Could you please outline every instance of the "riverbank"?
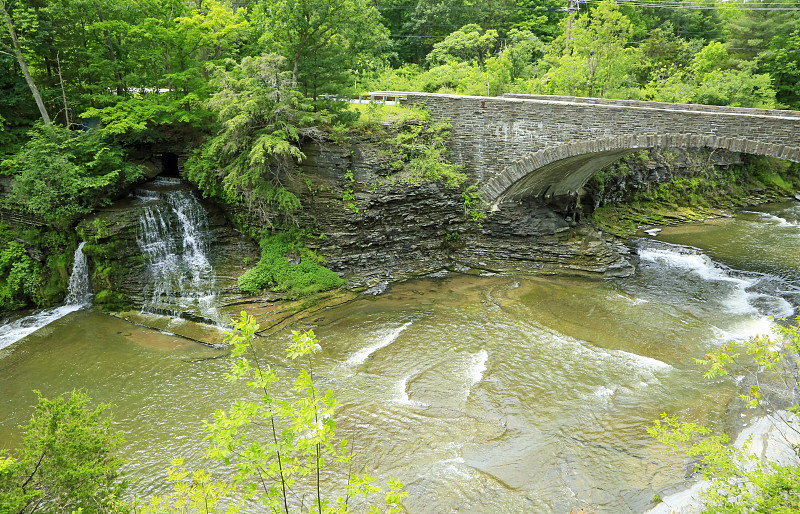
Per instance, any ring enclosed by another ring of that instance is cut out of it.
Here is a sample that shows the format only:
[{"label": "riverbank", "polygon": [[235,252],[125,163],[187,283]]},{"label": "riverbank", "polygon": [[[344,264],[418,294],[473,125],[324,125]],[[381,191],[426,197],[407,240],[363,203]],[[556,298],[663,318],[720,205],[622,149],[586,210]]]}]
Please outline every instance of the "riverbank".
[{"label": "riverbank", "polygon": [[796,163],[723,151],[702,151],[692,152],[668,150],[655,150],[635,153],[606,168],[587,184],[584,202],[589,204],[592,220],[600,230],[626,239],[642,228],[669,226],[711,218],[732,216],[733,210],[792,198],[800,188],[800,168]]}]

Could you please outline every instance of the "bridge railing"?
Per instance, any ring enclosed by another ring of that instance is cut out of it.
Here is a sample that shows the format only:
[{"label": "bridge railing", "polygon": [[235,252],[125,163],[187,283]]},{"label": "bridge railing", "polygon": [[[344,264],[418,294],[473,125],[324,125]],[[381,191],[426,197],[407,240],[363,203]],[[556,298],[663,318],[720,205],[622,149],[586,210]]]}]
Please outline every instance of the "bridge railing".
[{"label": "bridge railing", "polygon": [[768,109],[705,105],[701,104],[681,104],[651,101],[610,99],[551,95],[519,94],[505,93],[502,98],[529,100],[552,101],[581,104],[650,108],[673,110],[687,110],[700,112],[742,114],[767,115],[796,118],[800,118],[800,112],[790,110]]}]

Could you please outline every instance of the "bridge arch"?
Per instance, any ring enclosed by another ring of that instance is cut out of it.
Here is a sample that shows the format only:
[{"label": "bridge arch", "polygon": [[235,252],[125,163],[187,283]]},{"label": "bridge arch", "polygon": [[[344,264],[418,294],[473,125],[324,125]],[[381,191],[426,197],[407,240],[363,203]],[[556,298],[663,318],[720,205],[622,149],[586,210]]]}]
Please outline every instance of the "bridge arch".
[{"label": "bridge arch", "polygon": [[546,197],[564,195],[579,190],[593,176],[607,166],[625,155],[638,149],[650,148],[721,149],[800,162],[800,146],[769,143],[742,138],[722,137],[717,136],[667,133],[612,136],[586,140],[571,141],[550,146],[531,153],[512,163],[487,180],[480,189],[483,200],[494,206],[504,201],[512,201],[527,197]]}]

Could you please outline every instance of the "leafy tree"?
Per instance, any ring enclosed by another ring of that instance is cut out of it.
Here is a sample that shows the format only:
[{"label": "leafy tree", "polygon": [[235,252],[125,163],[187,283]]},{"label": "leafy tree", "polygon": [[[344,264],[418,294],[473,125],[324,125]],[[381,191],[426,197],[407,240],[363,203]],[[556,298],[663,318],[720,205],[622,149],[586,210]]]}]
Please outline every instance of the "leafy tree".
[{"label": "leafy tree", "polygon": [[534,72],[532,68],[535,61],[542,57],[545,51],[545,46],[539,38],[530,31],[526,30],[522,30],[512,29],[508,34],[507,43],[506,47],[503,51],[503,56],[509,60],[511,65],[509,72],[512,80],[523,78],[529,78],[533,76]]},{"label": "leafy tree", "polygon": [[412,3],[405,0],[391,0],[382,4],[381,11],[391,29],[392,35],[397,37],[396,48],[402,62],[422,63],[433,48],[434,44],[444,39],[456,27],[462,27],[468,24],[476,24],[485,29],[490,28],[499,32],[505,32],[511,15],[514,0],[497,0],[489,3],[477,0],[418,0]]},{"label": "leafy tree", "polygon": [[564,2],[557,0],[515,0],[510,8],[512,12],[509,26],[511,30],[528,31],[543,41],[551,41],[560,30],[560,24]]},{"label": "leafy tree", "polygon": [[698,41],[704,45],[714,41],[720,41],[724,36],[725,30],[723,18],[720,14],[720,10],[715,8],[717,4],[716,0],[675,0],[678,5],[686,5],[687,8],[651,8],[654,14],[652,23],[648,28],[652,29],[664,26],[664,24],[669,23],[675,35],[687,41]]},{"label": "leafy tree", "polygon": [[[743,9],[729,12],[726,26],[728,34],[727,47],[733,59],[740,61],[752,61],[758,57],[764,58],[764,54],[772,50],[771,45],[775,37],[781,34],[786,34],[796,27],[800,18],[795,10],[763,9]],[[796,5],[785,0],[778,0],[769,6],[780,7],[782,4],[787,7],[792,8]]]},{"label": "leafy tree", "polygon": [[773,41],[774,53],[769,61],[763,64],[763,69],[768,72],[773,81],[773,85],[776,91],[776,99],[787,106],[794,109],[800,109],[800,28],[795,28],[791,33],[777,35]]},{"label": "leafy tree", "polygon": [[190,126],[197,130],[206,128],[212,115],[205,107],[205,101],[212,92],[211,75],[212,63],[222,64],[227,58],[236,57],[252,29],[242,9],[233,10],[224,4],[211,0],[194,9],[179,4],[177,9],[162,13],[154,8],[148,12],[154,17],[147,17],[128,31],[128,42],[131,46],[127,59],[130,72],[125,79],[134,86],[125,95],[106,99],[83,111],[82,116],[99,118],[104,122],[103,133],[128,143],[154,139],[153,128],[171,126]]},{"label": "leafy tree", "polygon": [[753,63],[742,63],[738,67],[732,67],[729,53],[723,44],[713,41],[697,53],[687,68],[670,76],[664,80],[652,79],[643,92],[646,98],[661,101],[671,102],[770,108],[775,106],[775,93],[768,75],[754,73]]},{"label": "leafy tree", "polygon": [[[710,487],[701,494],[706,502],[704,513],[750,513],[797,512],[800,508],[800,467],[793,465],[779,465],[767,462],[741,448],[734,447],[726,434],[711,435],[711,429],[664,414],[648,432],[655,438],[668,446],[668,453],[684,452],[688,457],[699,461],[699,469],[710,482]],[[775,336],[755,336],[742,345],[730,342],[709,353],[696,362],[706,368],[705,377],[710,379],[728,375],[731,369],[751,375],[750,387],[739,396],[751,408],[761,407],[771,411],[777,410],[770,402],[771,393],[767,386],[771,381],[784,390],[800,390],[797,367],[800,362],[800,325],[780,324],[775,327]],[[797,415],[799,409],[796,405],[790,409]]]},{"label": "leafy tree", "polygon": [[620,96],[620,92],[631,80],[630,74],[635,61],[635,53],[627,45],[632,33],[632,24],[613,0],[603,0],[588,14],[578,17],[571,32],[571,43],[568,51],[562,38],[552,45],[545,59],[550,67],[546,73],[535,85],[536,89],[547,94],[563,94],[575,96]]},{"label": "leafy tree", "polygon": [[51,124],[51,119],[45,106],[40,92],[30,73],[25,56],[24,56],[14,23],[5,0],[0,0],[0,12],[3,18],[3,31],[0,31],[0,48],[4,49],[2,52],[7,55],[13,56],[17,61],[23,74],[38,108],[43,122],[47,125]]},{"label": "leafy tree", "polygon": [[304,79],[306,92],[314,97],[314,91],[319,89],[319,84],[313,80],[315,66],[323,66],[329,69],[355,69],[373,66],[380,60],[388,44],[387,31],[380,22],[378,11],[365,0],[263,0],[259,28],[265,32],[260,41],[262,48],[268,48],[284,57],[291,71],[291,83],[294,87]]},{"label": "leafy tree", "polygon": [[42,275],[38,265],[31,257],[22,243],[16,240],[9,240],[0,253],[0,309],[9,310],[21,308],[37,299],[39,287],[42,283]]},{"label": "leafy tree", "polygon": [[108,204],[117,192],[142,176],[142,168],[125,161],[123,152],[116,146],[107,142],[101,134],[95,131],[87,132],[77,132],[61,127],[53,126],[49,128],[41,127],[31,132],[31,138],[15,156],[1,163],[7,174],[14,176],[14,183],[10,194],[6,200],[6,206],[42,217],[47,222],[61,227],[68,226],[78,216],[87,214],[99,205]]},{"label": "leafy tree", "polygon": [[[335,409],[339,406],[330,390],[321,393],[316,383],[313,368],[314,357],[321,349],[312,330],[301,334],[292,331],[292,342],[285,352],[289,360],[305,362],[294,382],[295,398],[279,400],[271,392],[278,378],[272,368],[261,364],[252,345],[259,327],[254,318],[242,312],[232,332],[226,334],[226,341],[233,346],[233,356],[238,359],[232,364],[227,378],[231,381],[245,380],[258,401],[239,400],[226,411],[216,410],[213,422],[206,423],[209,443],[206,456],[211,459],[235,465],[235,470],[228,479],[217,480],[205,471],[187,472],[181,460],[175,461],[169,473],[170,480],[175,482],[175,493],[154,498],[139,511],[143,513],[190,512],[239,512],[247,501],[256,501],[274,513],[306,512],[311,513],[349,513],[352,498],[366,498],[381,491],[374,485],[374,479],[366,473],[347,473],[339,494],[330,478],[330,468],[349,463],[351,458],[346,441],[336,437]],[[389,490],[382,496],[386,514],[402,512],[401,500],[406,496],[401,482],[389,479]],[[382,512],[377,506],[371,506],[369,512]],[[306,496],[314,499],[306,503]]]},{"label": "leafy tree", "polygon": [[53,400],[46,399],[37,391],[38,403],[34,415],[26,426],[22,449],[10,455],[6,450],[0,451],[0,512],[32,513],[81,512],[88,514],[117,511],[118,497],[127,485],[119,480],[122,461],[114,454],[121,438],[111,432],[111,418],[104,415],[109,406],[103,403],[93,410],[87,408],[88,398],[85,393],[78,391],[62,395]]},{"label": "leafy tree", "polygon": [[311,134],[318,117],[313,108],[296,89],[292,88],[290,72],[282,71],[286,60],[276,54],[265,54],[256,58],[246,57],[239,63],[229,62],[230,69],[215,66],[213,81],[220,89],[208,102],[209,108],[216,113],[223,128],[187,164],[186,176],[197,183],[204,194],[215,196],[231,204],[244,206],[257,215],[256,225],[274,227],[278,217],[289,217],[300,206],[298,198],[281,186],[282,174],[291,169],[296,161],[305,157],[298,145],[303,133]]},{"label": "leafy tree", "polygon": [[482,65],[487,57],[497,49],[498,41],[498,35],[496,30],[483,30],[478,24],[469,24],[451,33],[441,42],[434,44],[433,49],[425,59],[432,64],[444,64],[452,60],[456,61],[473,62]]},{"label": "leafy tree", "polygon": [[695,47],[696,43],[691,43],[676,35],[671,24],[668,22],[661,26],[650,31],[638,51],[639,57],[639,63],[636,68],[637,82],[641,84],[646,84],[652,80],[663,82],[688,67],[694,55],[700,48]]}]

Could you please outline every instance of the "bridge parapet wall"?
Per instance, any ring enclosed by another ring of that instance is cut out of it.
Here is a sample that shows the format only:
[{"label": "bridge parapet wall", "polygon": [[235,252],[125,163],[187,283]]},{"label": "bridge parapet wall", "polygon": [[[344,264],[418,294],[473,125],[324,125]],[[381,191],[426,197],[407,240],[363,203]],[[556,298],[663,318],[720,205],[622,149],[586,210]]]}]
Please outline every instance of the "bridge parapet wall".
[{"label": "bridge parapet wall", "polygon": [[[485,97],[416,93],[403,93],[411,105],[425,105],[436,120],[449,119],[453,126],[450,147],[452,158],[463,166],[468,175],[482,185],[492,181],[496,189],[488,200],[493,201],[503,194],[497,192],[496,184],[508,182],[497,178],[512,171],[518,177],[520,173],[520,161],[547,148],[586,142],[587,153],[595,146],[592,142],[614,140],[625,136],[670,135],[669,144],[682,140],[675,135],[698,136],[715,136],[708,141],[728,141],[725,146],[741,148],[746,152],[772,156],[800,162],[800,112],[769,110],[594,99],[575,99],[568,97],[531,96]],[[653,138],[656,147],[661,139]]]},{"label": "bridge parapet wall", "polygon": [[549,101],[555,101],[596,105],[612,105],[616,106],[664,109],[676,111],[695,111],[719,113],[724,112],[735,114],[749,114],[779,116],[795,118],[800,118],[800,112],[796,111],[775,109],[764,109],[708,105],[700,104],[677,104],[664,102],[633,100],[628,100],[551,95],[517,94],[505,93],[502,98],[510,98]]}]

